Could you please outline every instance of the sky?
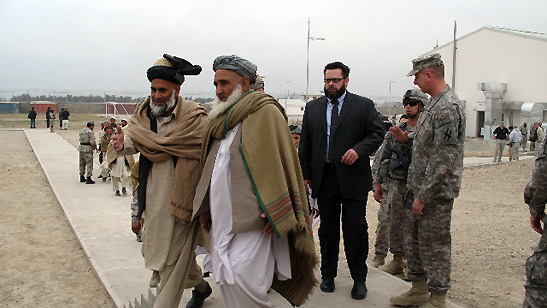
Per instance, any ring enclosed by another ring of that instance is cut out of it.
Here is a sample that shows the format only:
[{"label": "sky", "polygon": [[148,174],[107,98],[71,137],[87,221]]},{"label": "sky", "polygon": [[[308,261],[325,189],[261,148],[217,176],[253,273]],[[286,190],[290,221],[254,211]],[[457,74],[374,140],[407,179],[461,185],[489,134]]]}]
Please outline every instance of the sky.
[{"label": "sky", "polygon": [[306,89],[308,18],[311,26],[311,36],[326,39],[310,41],[309,63],[310,67],[309,93],[323,90],[323,67],[329,62],[340,61],[351,67],[349,91],[381,101],[390,95],[399,99],[406,90],[413,87],[413,79],[405,76],[412,67],[411,59],[431,51],[438,41],[439,46],[451,42],[454,34],[454,21],[457,20],[457,38],[486,26],[493,26],[547,33],[547,0],[493,0],[471,1],[418,0],[410,1],[396,0],[374,1],[355,0],[325,1],[202,0],[198,1],[176,0],[0,0],[0,98],[9,100],[11,96],[26,93],[33,95],[100,95],[104,93],[112,95],[147,96],[150,84],[146,77],[146,70],[165,53],[175,55],[202,66],[203,70],[199,76],[188,76],[181,89],[183,96],[210,97],[214,96],[212,62],[219,55],[236,54],[255,63],[264,79],[266,92],[283,99],[288,93],[304,93]]}]

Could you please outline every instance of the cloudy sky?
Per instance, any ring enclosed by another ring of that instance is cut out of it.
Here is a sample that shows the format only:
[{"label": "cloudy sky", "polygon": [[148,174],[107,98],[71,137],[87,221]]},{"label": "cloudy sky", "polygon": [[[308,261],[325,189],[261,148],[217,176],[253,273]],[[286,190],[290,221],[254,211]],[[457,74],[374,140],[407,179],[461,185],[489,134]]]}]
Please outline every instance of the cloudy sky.
[{"label": "cloudy sky", "polygon": [[325,41],[310,41],[310,92],[322,91],[322,69],[326,63],[339,60],[351,67],[349,91],[380,100],[389,95],[390,80],[394,97],[400,97],[412,84],[412,79],[406,76],[413,58],[431,50],[437,44],[442,45],[453,40],[454,19],[458,24],[457,36],[461,37],[484,26],[494,26],[547,33],[547,0],[484,0],[480,1],[402,0],[370,1],[359,0],[323,1],[284,0],[272,1],[230,0],[173,1],[161,0],[0,0],[0,98],[10,99],[11,95],[24,93],[49,95],[55,93],[63,95],[68,92],[73,95],[106,94],[145,96],[150,86],[144,72],[164,53],[177,55],[203,67],[202,75],[188,77],[182,89],[184,95],[210,96],[214,93],[212,63],[216,55],[237,54],[257,63],[259,73],[265,76],[266,91],[277,96],[284,96],[287,91],[301,93],[306,90],[306,50],[308,17],[311,21],[311,37],[325,37]]}]

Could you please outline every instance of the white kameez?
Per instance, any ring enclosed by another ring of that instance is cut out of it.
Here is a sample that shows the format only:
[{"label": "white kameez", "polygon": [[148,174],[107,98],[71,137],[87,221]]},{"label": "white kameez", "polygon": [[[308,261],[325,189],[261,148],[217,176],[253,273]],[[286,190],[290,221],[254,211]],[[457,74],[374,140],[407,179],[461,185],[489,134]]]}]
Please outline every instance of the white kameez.
[{"label": "white kameez", "polygon": [[125,162],[125,158],[123,155],[119,155],[116,159],[116,163],[112,165],[111,173],[112,179],[112,183],[113,191],[120,191],[122,187],[129,188],[129,180],[131,176],[131,173],[128,166],[126,166]]},{"label": "white kameez", "polygon": [[260,230],[237,234],[231,233],[232,225],[231,173],[230,168],[230,146],[234,139],[240,124],[226,133],[226,138],[222,140],[216,158],[210,185],[210,208],[212,219],[211,253],[214,277],[222,292],[224,306],[229,308],[248,307],[272,307],[268,291],[272,283],[275,272],[279,280],[291,279],[291,271],[288,241],[286,236],[279,239]]}]

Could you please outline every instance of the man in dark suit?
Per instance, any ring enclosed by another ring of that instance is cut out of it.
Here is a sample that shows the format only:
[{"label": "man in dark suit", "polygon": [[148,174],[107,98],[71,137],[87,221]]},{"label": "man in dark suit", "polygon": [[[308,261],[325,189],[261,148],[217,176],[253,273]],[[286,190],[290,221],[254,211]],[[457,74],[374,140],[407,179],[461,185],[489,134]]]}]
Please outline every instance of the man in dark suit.
[{"label": "man in dark suit", "polygon": [[321,290],[328,293],[335,291],[334,279],[337,274],[340,234],[340,214],[342,214],[342,224],[345,252],[352,279],[354,283],[351,293],[353,299],[364,299],[367,293],[366,282],[367,269],[366,260],[368,253],[368,237],[366,217],[366,203],[368,191],[372,190],[372,181],[369,157],[382,143],[384,132],[381,120],[371,100],[346,91],[349,80],[349,67],[340,62],[326,64],[324,71],[325,84],[324,88],[325,96],[314,100],[308,103],[304,114],[299,153],[305,184],[312,188],[312,197],[317,198],[321,221],[319,232],[321,251],[321,273],[322,277]]}]

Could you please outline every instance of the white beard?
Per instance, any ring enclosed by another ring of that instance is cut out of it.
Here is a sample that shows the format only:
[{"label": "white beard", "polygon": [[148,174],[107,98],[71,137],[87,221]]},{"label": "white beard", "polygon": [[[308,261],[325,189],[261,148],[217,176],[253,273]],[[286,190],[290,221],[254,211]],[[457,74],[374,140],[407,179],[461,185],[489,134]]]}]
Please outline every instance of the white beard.
[{"label": "white beard", "polygon": [[151,113],[156,117],[164,117],[167,115],[168,111],[172,109],[176,104],[175,92],[174,90],[171,96],[167,102],[162,106],[161,107],[155,104],[152,98],[151,96],[150,98],[150,103]]},{"label": "white beard", "polygon": [[219,97],[215,97],[214,101],[212,102],[213,108],[208,114],[208,122],[214,119],[228,110],[232,106],[241,99],[243,95],[242,86],[239,84],[237,84],[232,93],[225,102],[220,101]]}]

